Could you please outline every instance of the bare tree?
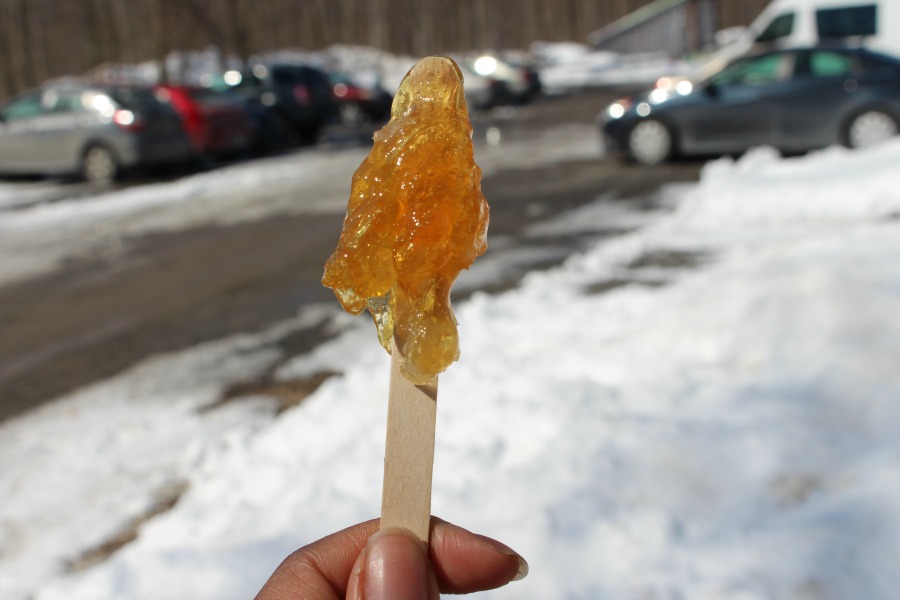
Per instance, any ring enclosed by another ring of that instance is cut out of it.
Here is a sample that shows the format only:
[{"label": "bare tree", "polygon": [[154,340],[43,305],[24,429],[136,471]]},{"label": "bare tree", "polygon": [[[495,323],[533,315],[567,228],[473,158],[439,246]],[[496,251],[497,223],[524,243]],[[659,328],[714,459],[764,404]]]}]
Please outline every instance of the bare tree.
[{"label": "bare tree", "polygon": [[[335,43],[366,44],[392,52],[420,55],[452,51],[525,48],[533,41],[583,40],[591,32],[647,4],[653,0],[265,0],[95,0],[0,0],[0,96],[5,97],[50,77],[85,72],[105,62],[161,60],[173,50],[199,50],[216,45],[224,54],[245,59],[251,55],[289,47],[319,49]],[[770,0],[716,1],[721,27],[748,23]]]}]

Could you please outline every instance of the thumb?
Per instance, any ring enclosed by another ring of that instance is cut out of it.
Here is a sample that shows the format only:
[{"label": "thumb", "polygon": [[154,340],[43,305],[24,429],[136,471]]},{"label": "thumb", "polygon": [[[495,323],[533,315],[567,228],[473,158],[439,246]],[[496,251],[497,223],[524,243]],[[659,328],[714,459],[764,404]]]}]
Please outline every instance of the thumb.
[{"label": "thumb", "polygon": [[347,600],[439,600],[439,590],[435,574],[428,557],[426,545],[410,531],[402,528],[386,528],[373,535],[355,563],[347,592]]}]

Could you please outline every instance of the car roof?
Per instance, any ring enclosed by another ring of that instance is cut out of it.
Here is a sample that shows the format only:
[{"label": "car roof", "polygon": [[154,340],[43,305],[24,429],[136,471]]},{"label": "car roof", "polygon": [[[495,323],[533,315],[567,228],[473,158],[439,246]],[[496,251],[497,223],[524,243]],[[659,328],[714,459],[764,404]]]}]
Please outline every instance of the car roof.
[{"label": "car roof", "polygon": [[770,47],[762,48],[739,57],[735,60],[740,60],[746,58],[776,54],[791,54],[821,50],[825,50],[845,54],[863,55],[875,57],[900,65],[900,58],[861,46],[843,44],[839,42],[830,42],[826,41],[815,45],[794,46],[783,48],[772,48]]}]

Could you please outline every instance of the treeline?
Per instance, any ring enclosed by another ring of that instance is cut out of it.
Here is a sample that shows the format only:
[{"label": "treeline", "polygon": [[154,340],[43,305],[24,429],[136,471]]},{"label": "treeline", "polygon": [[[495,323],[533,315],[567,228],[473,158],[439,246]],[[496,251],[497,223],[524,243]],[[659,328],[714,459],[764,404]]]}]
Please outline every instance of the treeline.
[{"label": "treeline", "polygon": [[[83,73],[103,63],[130,63],[162,58],[174,49],[197,50],[216,45],[226,54],[241,57],[283,48],[317,49],[336,43],[365,44],[400,53],[423,55],[436,52],[487,49],[526,48],[533,40],[584,40],[589,33],[644,5],[651,0],[0,0],[0,97],[5,97],[55,76]],[[716,0],[722,26],[748,23],[769,0]]]}]

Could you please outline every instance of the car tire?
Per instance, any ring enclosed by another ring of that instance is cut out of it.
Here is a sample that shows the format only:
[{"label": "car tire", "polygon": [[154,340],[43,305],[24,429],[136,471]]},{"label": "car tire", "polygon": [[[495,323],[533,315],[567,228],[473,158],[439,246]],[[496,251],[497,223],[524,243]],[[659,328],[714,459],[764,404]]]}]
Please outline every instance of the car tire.
[{"label": "car tire", "polygon": [[112,150],[101,144],[95,144],[86,148],[82,156],[80,168],[80,174],[84,180],[93,183],[108,183],[115,180],[119,173],[120,169],[117,158]]},{"label": "car tire", "polygon": [[851,148],[866,148],[885,141],[900,134],[900,127],[895,119],[890,115],[880,110],[873,109],[859,113],[850,120],[846,128],[845,137],[846,145]]},{"label": "car tire", "polygon": [[351,102],[345,102],[340,104],[338,110],[339,120],[343,125],[350,126],[359,126],[365,124],[367,121],[367,116],[358,104]]},{"label": "car tire", "polygon": [[672,156],[674,145],[674,138],[669,128],[659,120],[653,119],[644,119],[635,124],[628,135],[627,142],[628,153],[633,160],[644,165],[655,165],[664,162]]}]

